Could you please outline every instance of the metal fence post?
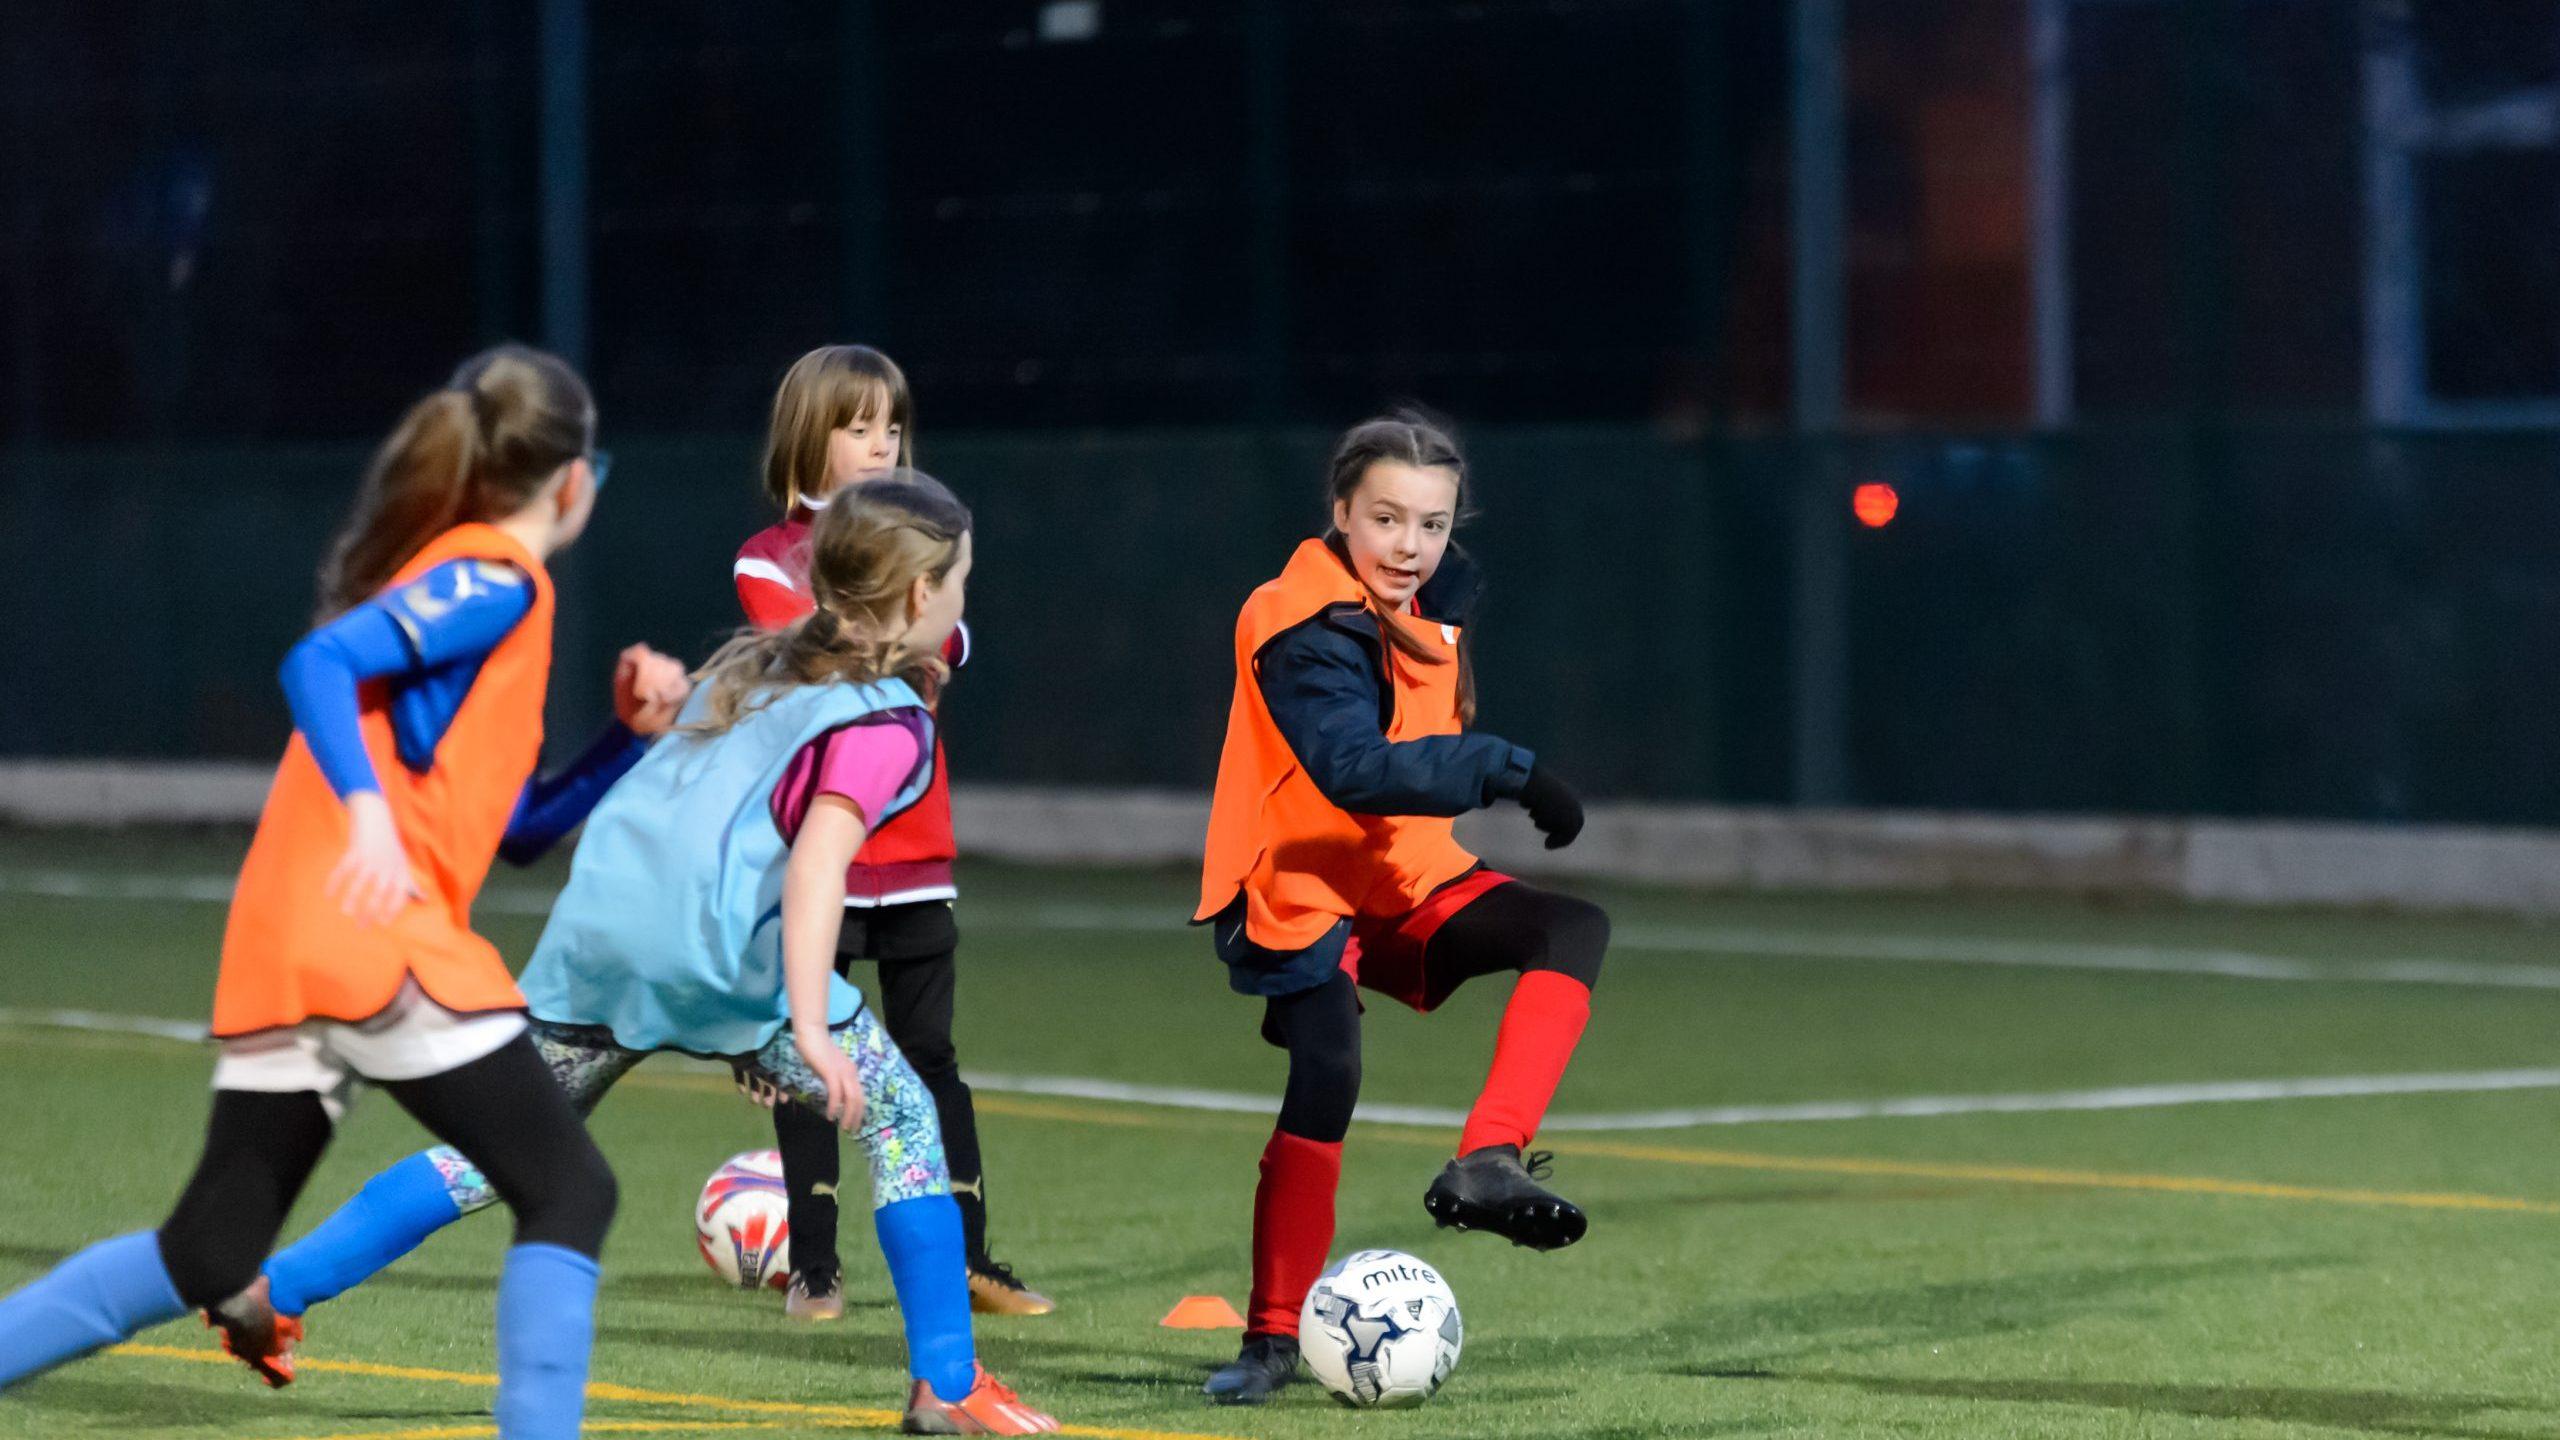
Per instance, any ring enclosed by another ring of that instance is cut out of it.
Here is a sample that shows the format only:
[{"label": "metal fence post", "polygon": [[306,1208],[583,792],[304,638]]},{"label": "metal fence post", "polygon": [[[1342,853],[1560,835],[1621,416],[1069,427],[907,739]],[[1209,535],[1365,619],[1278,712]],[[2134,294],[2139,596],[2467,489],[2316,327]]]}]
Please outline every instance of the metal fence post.
[{"label": "metal fence post", "polygon": [[[539,21],[539,144],[541,312],[543,344],[585,374],[590,369],[589,298],[590,270],[588,81],[590,40],[586,0],[542,0]],[[572,601],[556,610],[555,649],[561,657],[552,682],[552,713],[581,729],[609,708],[601,656],[596,650],[590,606]],[[575,565],[553,566],[564,591],[574,589]]]},{"label": "metal fence post", "polygon": [[1792,362],[1793,419],[1800,456],[1793,513],[1792,671],[1794,800],[1801,805],[1838,804],[1851,798],[1847,749],[1848,646],[1846,536],[1838,501],[1840,432],[1845,409],[1845,239],[1847,195],[1843,4],[1841,0],[1800,0],[1793,9],[1791,122]]},{"label": "metal fence post", "polygon": [[837,327],[840,339],[884,347],[888,342],[886,266],[885,148],[883,131],[886,108],[880,91],[891,71],[878,60],[879,32],[872,0],[837,0],[835,103],[838,107],[838,182],[842,199]]}]

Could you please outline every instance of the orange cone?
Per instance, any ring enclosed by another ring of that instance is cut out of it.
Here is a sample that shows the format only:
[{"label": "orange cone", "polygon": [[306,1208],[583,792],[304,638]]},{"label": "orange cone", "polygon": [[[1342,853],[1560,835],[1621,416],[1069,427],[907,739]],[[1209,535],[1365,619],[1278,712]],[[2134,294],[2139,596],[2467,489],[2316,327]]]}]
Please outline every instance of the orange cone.
[{"label": "orange cone", "polygon": [[1162,1328],[1189,1329],[1242,1329],[1245,1323],[1242,1316],[1223,1298],[1213,1295],[1184,1296],[1159,1323]]}]

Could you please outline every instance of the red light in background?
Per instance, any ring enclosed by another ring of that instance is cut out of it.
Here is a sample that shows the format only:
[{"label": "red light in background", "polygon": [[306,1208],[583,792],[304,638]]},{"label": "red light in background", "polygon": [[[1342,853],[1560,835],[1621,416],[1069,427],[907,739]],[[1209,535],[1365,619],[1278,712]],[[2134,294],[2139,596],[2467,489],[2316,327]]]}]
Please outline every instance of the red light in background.
[{"label": "red light in background", "polygon": [[1853,514],[1860,523],[1871,529],[1882,529],[1893,521],[1898,513],[1900,501],[1898,493],[1892,485],[1884,483],[1867,483],[1856,486],[1852,499]]}]

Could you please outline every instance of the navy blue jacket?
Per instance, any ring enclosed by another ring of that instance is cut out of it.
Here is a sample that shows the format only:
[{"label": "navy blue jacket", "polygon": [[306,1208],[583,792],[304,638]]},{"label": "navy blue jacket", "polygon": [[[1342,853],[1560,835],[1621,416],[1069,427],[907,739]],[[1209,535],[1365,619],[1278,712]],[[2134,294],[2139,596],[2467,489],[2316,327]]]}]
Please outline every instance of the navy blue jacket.
[{"label": "navy blue jacket", "polygon": [[[1393,689],[1387,678],[1385,647],[1375,616],[1364,606],[1346,603],[1329,607],[1268,641],[1254,657],[1256,685],[1279,731],[1311,780],[1331,803],[1354,814],[1456,816],[1520,794],[1534,761],[1532,752],[1490,734],[1464,733],[1390,742],[1384,733],[1393,721]],[[1465,626],[1480,590],[1480,575],[1470,558],[1454,544],[1415,598],[1416,619]],[[1341,556],[1338,536],[1330,545]]]}]

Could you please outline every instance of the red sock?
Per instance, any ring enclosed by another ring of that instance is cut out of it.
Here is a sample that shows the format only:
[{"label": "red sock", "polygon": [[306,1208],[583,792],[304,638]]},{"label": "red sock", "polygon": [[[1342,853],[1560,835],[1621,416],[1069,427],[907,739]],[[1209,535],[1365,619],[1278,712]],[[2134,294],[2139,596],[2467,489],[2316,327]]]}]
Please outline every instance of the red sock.
[{"label": "red sock", "polygon": [[1591,989],[1579,981],[1555,971],[1531,970],[1522,974],[1505,1009],[1487,1082],[1463,1128],[1458,1153],[1462,1155],[1487,1146],[1509,1145],[1525,1147],[1538,1128],[1589,1018]]},{"label": "red sock", "polygon": [[1254,1207],[1252,1289],[1246,1316],[1248,1334],[1297,1335],[1304,1297],[1322,1272],[1335,1231],[1335,1202],[1341,1168],[1342,1142],[1319,1142],[1276,1130],[1264,1150]]}]

